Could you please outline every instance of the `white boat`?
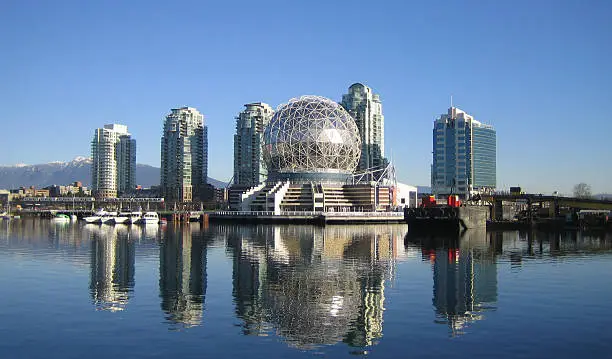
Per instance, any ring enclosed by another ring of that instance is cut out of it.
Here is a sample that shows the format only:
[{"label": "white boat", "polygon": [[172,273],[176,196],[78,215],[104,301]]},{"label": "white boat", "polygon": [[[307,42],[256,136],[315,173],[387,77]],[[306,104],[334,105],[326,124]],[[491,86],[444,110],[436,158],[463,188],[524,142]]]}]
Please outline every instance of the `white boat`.
[{"label": "white boat", "polygon": [[101,216],[100,217],[100,223],[107,224],[111,224],[115,223],[115,219],[117,215],[117,213],[115,212],[107,212]]},{"label": "white boat", "polygon": [[130,213],[124,212],[120,212],[119,214],[114,217],[114,223],[118,224],[129,223],[130,215]]},{"label": "white boat", "polygon": [[159,217],[157,213],[155,212],[147,212],[142,216],[141,221],[141,223],[148,224],[158,224],[159,222]]},{"label": "white boat", "polygon": [[96,212],[91,216],[84,217],[83,220],[87,223],[103,223],[102,221],[102,217],[108,215],[108,212],[104,211],[105,210],[101,210],[97,212]]},{"label": "white boat", "polygon": [[140,222],[143,215],[143,213],[139,211],[140,212],[132,212],[129,214],[129,218],[128,222],[134,224],[138,223]]},{"label": "white boat", "polygon": [[72,222],[76,222],[78,218],[77,216],[73,214],[74,215],[70,215],[70,219]]},{"label": "white boat", "polygon": [[70,222],[70,218],[68,215],[64,214],[56,214],[52,219],[53,222],[58,223],[66,223]]}]

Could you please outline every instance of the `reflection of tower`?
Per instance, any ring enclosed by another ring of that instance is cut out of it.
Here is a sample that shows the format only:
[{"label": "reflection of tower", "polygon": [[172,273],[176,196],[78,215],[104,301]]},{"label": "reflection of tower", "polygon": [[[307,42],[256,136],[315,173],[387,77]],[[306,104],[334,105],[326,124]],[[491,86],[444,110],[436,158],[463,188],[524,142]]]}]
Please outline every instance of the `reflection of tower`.
[{"label": "reflection of tower", "polygon": [[135,252],[134,243],[127,238],[127,233],[119,232],[115,227],[101,226],[94,231],[91,246],[91,266],[90,293],[97,308],[112,311],[123,310],[129,299],[129,295],[134,289],[134,274]]},{"label": "reflection of tower", "polygon": [[354,321],[354,325],[345,338],[345,341],[352,346],[359,347],[372,346],[376,340],[382,337],[383,316],[384,306],[384,274],[378,266],[371,272],[367,274],[367,277],[362,279],[361,285],[362,303],[360,307],[358,319]]},{"label": "reflection of tower", "polygon": [[190,225],[168,229],[167,236],[161,246],[160,259],[160,294],[162,301],[161,306],[166,314],[166,319],[173,323],[182,324],[185,328],[201,324],[206,288],[206,243],[199,234],[192,236]]},{"label": "reflection of tower", "polygon": [[245,323],[244,334],[261,334],[269,330],[271,326],[292,345],[304,348],[324,344],[332,344],[342,341],[352,346],[362,347],[376,344],[376,339],[382,337],[384,302],[384,283],[391,272],[389,268],[393,262],[395,239],[389,226],[383,227],[344,226],[340,227],[274,226],[240,227],[232,226],[227,229],[229,247],[233,248],[234,264],[234,293],[237,314]]},{"label": "reflection of tower", "polygon": [[437,322],[448,324],[453,335],[461,333],[461,329],[471,321],[482,319],[481,312],[486,309],[486,303],[493,303],[497,301],[497,270],[494,258],[488,258],[483,252],[469,248],[459,248],[446,247],[441,249],[436,249],[433,261],[433,273],[434,277],[433,300],[437,315]]},{"label": "reflection of tower", "polygon": [[267,270],[267,259],[265,253],[265,233],[251,232],[248,227],[232,227],[233,230],[228,233],[228,241],[235,250],[235,258],[233,266],[233,294],[236,305],[236,315],[244,321],[243,330],[243,334],[248,335],[263,335],[267,328],[264,324],[265,322],[265,309],[262,302],[263,286]]}]

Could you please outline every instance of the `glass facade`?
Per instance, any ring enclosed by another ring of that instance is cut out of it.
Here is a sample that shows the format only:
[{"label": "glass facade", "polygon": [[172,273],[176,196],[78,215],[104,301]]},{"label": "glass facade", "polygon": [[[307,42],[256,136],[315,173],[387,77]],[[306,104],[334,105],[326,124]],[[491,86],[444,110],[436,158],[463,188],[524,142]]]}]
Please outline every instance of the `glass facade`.
[{"label": "glass facade", "polygon": [[267,172],[264,162],[262,149],[263,143],[263,132],[265,127],[269,123],[274,111],[270,106],[264,103],[252,103],[245,105],[245,109],[240,113],[236,119],[236,132],[234,136],[234,176],[233,183],[237,185],[249,186],[255,186],[266,180]]},{"label": "glass facade", "polygon": [[195,196],[201,196],[207,179],[207,128],[204,124],[204,117],[197,109],[188,107],[172,109],[164,123],[164,130],[161,142],[161,176],[160,181],[162,193],[166,200],[184,202],[191,202]]},{"label": "glass facade", "polygon": [[[354,119],[359,132],[361,143],[361,153],[357,169],[359,171],[364,171],[369,169],[385,167],[388,163],[384,156],[384,117],[382,109],[382,103],[378,94],[376,94],[367,86],[359,83],[355,83],[349,87],[348,93],[342,96],[342,100],[341,105]],[[369,179],[377,179],[370,176]]]},{"label": "glass facade", "polygon": [[435,121],[433,133],[433,158],[431,172],[431,184],[433,193],[442,195],[453,194],[458,194],[465,198],[475,192],[487,192],[495,189],[496,183],[496,133],[492,126],[486,125],[474,120],[473,117],[454,107]]},{"label": "glass facade", "polygon": [[472,148],[473,170],[473,185],[475,188],[486,187],[490,187],[495,188],[496,184],[496,132],[492,128],[480,126],[474,126],[472,129],[472,134],[473,144]]},{"label": "glass facade", "polygon": [[136,142],[128,132],[127,126],[118,124],[106,124],[104,128],[96,129],[91,145],[92,153],[92,187],[93,193],[96,197],[107,198],[114,198],[135,188],[136,148]]}]

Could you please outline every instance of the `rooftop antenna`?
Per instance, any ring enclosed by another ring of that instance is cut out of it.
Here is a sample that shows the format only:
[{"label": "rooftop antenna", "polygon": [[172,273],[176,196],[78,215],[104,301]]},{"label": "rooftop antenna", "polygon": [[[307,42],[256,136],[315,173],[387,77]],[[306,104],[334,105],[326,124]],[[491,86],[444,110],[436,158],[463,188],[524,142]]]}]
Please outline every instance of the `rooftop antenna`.
[{"label": "rooftop antenna", "polygon": [[450,98],[450,103],[451,107],[450,105],[451,109],[453,106],[453,96],[451,93]]}]

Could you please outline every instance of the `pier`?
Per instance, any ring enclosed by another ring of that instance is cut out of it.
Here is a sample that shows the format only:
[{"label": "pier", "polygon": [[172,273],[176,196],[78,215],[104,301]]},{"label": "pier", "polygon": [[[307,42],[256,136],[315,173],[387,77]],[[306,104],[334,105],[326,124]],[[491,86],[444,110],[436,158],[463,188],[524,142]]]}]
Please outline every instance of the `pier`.
[{"label": "pier", "polygon": [[490,211],[489,206],[479,206],[466,205],[459,207],[440,206],[436,207],[406,208],[404,211],[404,219],[409,227],[409,231],[418,232],[453,233],[458,233],[468,229],[481,228],[485,228],[488,220]]},{"label": "pier", "polygon": [[463,204],[458,207],[429,203],[418,208],[406,208],[404,212],[406,221],[411,231],[439,232],[456,233],[470,228],[505,229],[509,230],[535,228],[554,230],[577,228],[586,225],[590,227],[598,226],[602,229],[608,229],[612,227],[608,216],[602,216],[603,220],[597,221],[580,221],[581,212],[601,212],[612,211],[612,201],[583,198],[552,196],[546,196],[538,194],[499,194],[490,196],[481,196],[480,205],[468,204]]},{"label": "pier", "polygon": [[[537,194],[498,194],[483,199],[491,203],[491,218],[487,225],[488,229],[516,229],[536,227],[540,228],[553,229],[575,228],[580,226],[578,215],[581,210],[597,210],[612,211],[612,201],[589,198],[584,198],[557,196],[552,196]],[[509,204],[522,210],[508,218],[507,209]]]}]

